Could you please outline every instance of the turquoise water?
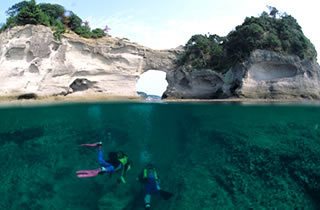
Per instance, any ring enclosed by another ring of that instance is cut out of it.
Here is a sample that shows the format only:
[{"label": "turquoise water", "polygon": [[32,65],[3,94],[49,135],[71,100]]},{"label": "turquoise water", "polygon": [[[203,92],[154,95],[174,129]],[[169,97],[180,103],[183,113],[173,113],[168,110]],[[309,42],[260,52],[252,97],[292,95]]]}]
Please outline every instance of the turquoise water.
[{"label": "turquoise water", "polygon": [[[175,194],[170,200],[165,201],[155,195],[152,198],[152,209],[314,209],[320,209],[320,166],[320,107],[313,105],[251,105],[208,103],[126,103],[98,103],[54,105],[50,106],[0,108],[0,181],[0,209],[143,209],[143,188],[136,180],[144,165],[151,162],[157,167],[163,189]],[[78,147],[83,143],[92,143],[102,140],[104,153],[119,150],[123,150],[133,162],[132,170],[127,173],[127,184],[120,184],[116,181],[120,174],[104,175],[86,179],[78,179],[75,174],[76,170],[98,169],[96,148],[88,148]]]}]

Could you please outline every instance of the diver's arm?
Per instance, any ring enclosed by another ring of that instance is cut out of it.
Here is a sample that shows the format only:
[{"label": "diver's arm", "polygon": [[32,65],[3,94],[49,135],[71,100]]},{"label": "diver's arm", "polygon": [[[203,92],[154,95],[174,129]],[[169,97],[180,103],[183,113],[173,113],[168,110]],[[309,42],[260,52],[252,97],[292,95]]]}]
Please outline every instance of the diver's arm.
[{"label": "diver's arm", "polygon": [[118,163],[120,164],[117,166],[118,167],[113,170],[116,171],[117,171],[121,169],[122,167],[122,163]]},{"label": "diver's arm", "polygon": [[124,177],[125,171],[125,167],[122,167],[121,171],[121,175],[120,178],[121,182],[125,184],[126,182],[126,181]]},{"label": "diver's arm", "polygon": [[161,190],[159,182],[159,180],[157,180],[155,181],[156,187],[156,188],[159,192]]}]

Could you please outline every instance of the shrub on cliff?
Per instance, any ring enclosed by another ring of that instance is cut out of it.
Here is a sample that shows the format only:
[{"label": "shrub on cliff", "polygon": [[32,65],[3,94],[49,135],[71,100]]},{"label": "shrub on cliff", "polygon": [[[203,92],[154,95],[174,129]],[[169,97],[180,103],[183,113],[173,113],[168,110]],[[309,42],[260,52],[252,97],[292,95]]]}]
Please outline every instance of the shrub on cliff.
[{"label": "shrub on cliff", "polygon": [[238,26],[225,37],[221,37],[217,35],[193,35],[184,47],[185,51],[178,61],[178,65],[183,66],[188,66],[194,69],[204,69],[209,68],[217,71],[224,72],[236,63],[244,61],[254,49],[264,49],[278,52],[285,55],[291,54],[299,56],[302,59],[315,59],[317,55],[315,48],[308,38],[306,38],[295,18],[285,13],[280,13],[275,7],[269,7],[270,11],[269,14],[264,12],[258,17],[247,17],[242,25]]},{"label": "shrub on cliff", "polygon": [[105,36],[105,32],[101,29],[99,28],[95,28],[97,29],[92,30],[92,38],[101,38],[101,37]]},{"label": "shrub on cliff", "polygon": [[77,33],[77,34],[85,38],[91,38],[92,34],[92,33],[89,27],[83,26],[79,27],[74,31]]},{"label": "shrub on cliff", "polygon": [[8,17],[7,22],[3,25],[2,29],[10,28],[19,25],[32,24],[36,24],[49,25],[49,17],[41,10],[39,5],[36,5],[36,4],[35,0],[32,0],[28,1],[24,1],[16,4],[9,8],[6,13],[10,16]]},{"label": "shrub on cliff", "polygon": [[71,15],[65,17],[65,24],[69,26],[68,27],[72,30],[76,32],[77,29],[81,28],[82,22],[83,22],[82,19],[75,14],[71,12]]},{"label": "shrub on cliff", "polygon": [[63,34],[66,30],[66,26],[61,22],[56,20],[54,21],[53,22],[51,28],[53,29],[55,38],[60,40],[61,36],[61,34]]},{"label": "shrub on cliff", "polygon": [[[65,11],[63,7],[61,5],[55,4],[42,3],[38,5],[40,9],[41,9],[44,14],[49,17],[50,25],[53,25],[59,20],[62,20],[64,16]],[[62,21],[59,21],[60,22]]]},{"label": "shrub on cliff", "polygon": [[6,12],[8,16],[6,23],[1,26],[0,32],[8,28],[11,28],[15,26],[29,24],[50,26],[54,31],[54,36],[59,39],[62,33],[66,32],[66,28],[69,28],[76,33],[81,36],[87,38],[100,38],[106,35],[103,30],[98,28],[92,31],[88,25],[88,22],[83,22],[82,19],[72,12],[65,10],[63,6],[56,4],[47,4],[49,3],[36,4],[36,0],[31,0],[29,1],[23,1],[16,4],[9,8]]},{"label": "shrub on cliff", "polygon": [[191,38],[184,47],[185,51],[182,57],[178,61],[178,65],[192,66],[192,68],[199,69],[211,68],[214,69],[223,69],[225,64],[224,59],[225,59],[224,54],[223,44],[225,40],[225,37],[221,37],[215,34],[213,35],[203,35],[199,34],[191,37]]}]

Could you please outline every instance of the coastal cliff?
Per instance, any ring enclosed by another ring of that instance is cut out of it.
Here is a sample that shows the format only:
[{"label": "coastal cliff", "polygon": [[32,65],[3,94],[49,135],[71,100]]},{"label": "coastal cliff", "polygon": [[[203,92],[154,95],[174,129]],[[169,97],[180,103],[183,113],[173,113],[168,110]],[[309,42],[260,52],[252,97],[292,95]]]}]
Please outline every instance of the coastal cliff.
[{"label": "coastal cliff", "polygon": [[131,97],[138,97],[136,90],[136,82],[141,74],[149,70],[158,70],[166,72],[172,71],[174,68],[173,62],[179,53],[179,50],[155,50],[124,40],[118,38],[106,37],[98,39],[88,39],[82,38],[72,32],[63,34],[60,40],[56,40],[50,28],[40,25],[26,25],[12,28],[0,34],[0,78],[2,82],[0,84],[0,96],[17,96],[25,94],[33,94],[37,96],[76,95],[78,94],[86,96],[95,95]]},{"label": "coastal cliff", "polygon": [[277,99],[281,100],[294,99],[320,99],[319,78],[320,67],[317,61],[317,53],[313,44],[304,34],[301,27],[295,18],[270,6],[269,13],[263,12],[256,17],[246,17],[243,23],[237,26],[225,36],[220,36],[216,34],[194,34],[185,45],[183,54],[178,58],[177,62],[178,66],[176,71],[167,73],[167,78],[169,85],[163,98],[200,99],[251,98],[254,99]]},{"label": "coastal cliff", "polygon": [[149,70],[159,70],[167,73],[166,79],[168,83],[167,89],[162,97],[168,99],[216,99],[237,98],[266,99],[320,99],[320,68],[318,63],[311,59],[303,59],[294,55],[286,55],[266,50],[254,50],[245,61],[237,63],[224,73],[218,72],[211,69],[194,70],[176,66],[175,62],[183,52],[181,49],[161,50],[154,50],[119,38],[107,37],[99,39],[85,39],[71,32],[63,34],[60,40],[56,40],[50,28],[39,25],[28,25],[11,28],[0,34],[0,97],[18,97],[27,95],[27,97],[68,95],[75,96],[83,96],[87,97],[96,95],[105,97],[114,96],[129,98],[139,97],[136,91],[136,84],[141,74]]},{"label": "coastal cliff", "polygon": [[231,67],[229,71],[224,74],[208,69],[189,72],[182,68],[176,71],[169,72],[167,75],[167,80],[169,84],[167,90],[164,95],[167,98],[194,99],[235,98],[272,99],[295,99],[299,98],[308,99],[320,99],[320,68],[318,62],[308,59],[301,59],[297,56],[289,55],[285,56],[275,52],[264,50],[254,50],[246,61]]},{"label": "coastal cliff", "polygon": [[302,60],[297,56],[288,55],[287,57],[274,52],[260,50],[256,50],[251,55],[247,61],[232,68],[225,76],[225,89],[235,96],[249,98],[264,98],[287,99],[295,98],[310,99],[320,99],[320,68],[318,63],[309,59]]}]

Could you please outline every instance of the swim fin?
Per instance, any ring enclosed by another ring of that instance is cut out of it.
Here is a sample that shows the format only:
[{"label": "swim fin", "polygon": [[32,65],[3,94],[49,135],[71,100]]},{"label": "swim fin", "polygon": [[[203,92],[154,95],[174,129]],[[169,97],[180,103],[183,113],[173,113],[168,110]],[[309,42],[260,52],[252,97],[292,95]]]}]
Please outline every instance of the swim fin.
[{"label": "swim fin", "polygon": [[82,144],[79,146],[93,147],[101,146],[102,144],[102,142],[95,142],[97,143],[87,144]]},{"label": "swim fin", "polygon": [[84,170],[78,171],[76,172],[78,177],[78,178],[82,178],[93,177],[99,175],[102,171],[102,169],[100,168],[92,170]]},{"label": "swim fin", "polygon": [[174,194],[163,190],[159,190],[160,196],[165,200],[166,200],[170,199],[173,195]]}]

